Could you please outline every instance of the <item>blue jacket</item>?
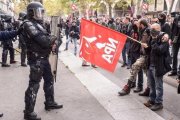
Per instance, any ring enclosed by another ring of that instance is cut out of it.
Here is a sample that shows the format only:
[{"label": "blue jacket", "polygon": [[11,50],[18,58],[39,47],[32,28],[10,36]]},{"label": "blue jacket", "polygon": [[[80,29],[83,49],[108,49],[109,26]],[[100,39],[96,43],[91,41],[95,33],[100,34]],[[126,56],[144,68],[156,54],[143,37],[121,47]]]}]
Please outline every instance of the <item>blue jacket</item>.
[{"label": "blue jacket", "polygon": [[11,31],[0,31],[0,41],[2,41],[9,40],[17,36],[18,32],[15,30]]}]

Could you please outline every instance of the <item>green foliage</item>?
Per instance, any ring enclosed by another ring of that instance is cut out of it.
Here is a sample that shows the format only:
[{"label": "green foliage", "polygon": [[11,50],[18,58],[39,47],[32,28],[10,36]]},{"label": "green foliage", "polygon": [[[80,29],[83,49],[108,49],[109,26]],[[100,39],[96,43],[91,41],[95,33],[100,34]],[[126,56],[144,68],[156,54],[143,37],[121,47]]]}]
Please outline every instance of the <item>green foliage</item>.
[{"label": "green foliage", "polygon": [[[71,4],[76,4],[76,7],[77,5],[79,11],[81,12],[85,12],[88,7],[91,7],[88,5],[93,4],[94,4],[94,7],[93,8],[97,9],[101,9],[103,8],[99,8],[99,3],[100,5],[101,0],[43,0],[43,4],[46,10],[46,13],[50,16],[60,15],[64,14],[68,14],[74,12],[71,7],[73,5]],[[24,11],[27,5],[31,0],[21,0],[21,2],[19,3],[15,3],[15,10],[18,14],[20,11]],[[131,0],[121,0],[121,1],[117,3],[118,7],[127,8],[128,6],[128,2],[129,4]],[[115,0],[104,0],[107,4],[111,5],[113,4]],[[104,7],[103,10],[105,9]],[[152,0],[148,0],[150,1]]]},{"label": "green foliage", "polygon": [[128,1],[123,0],[121,2],[120,0],[117,4],[118,7],[125,9],[127,9],[129,5],[127,2]]},{"label": "green foliage", "polygon": [[15,10],[15,14],[18,14],[19,12],[26,11],[26,8],[27,4],[31,1],[27,0],[21,0],[21,2],[19,2],[19,3],[14,0],[13,3],[14,1]]}]

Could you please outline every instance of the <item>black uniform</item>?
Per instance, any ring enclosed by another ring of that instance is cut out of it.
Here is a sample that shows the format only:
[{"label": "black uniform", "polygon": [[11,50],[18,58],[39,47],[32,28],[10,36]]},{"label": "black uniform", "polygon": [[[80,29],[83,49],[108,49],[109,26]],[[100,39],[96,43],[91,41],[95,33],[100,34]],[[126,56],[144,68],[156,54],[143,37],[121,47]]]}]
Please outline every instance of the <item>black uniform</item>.
[{"label": "black uniform", "polygon": [[[10,63],[14,63],[15,62],[14,59],[14,52],[12,40],[8,40],[10,41],[3,41],[2,43],[3,47],[2,58],[2,67],[9,67],[9,65],[7,65],[7,60],[8,52],[9,50],[10,58]],[[11,18],[9,18],[4,24],[4,30],[9,31],[13,30],[13,27],[11,22]]]},{"label": "black uniform", "polygon": [[[44,80],[44,86],[43,86],[45,94],[45,108],[46,110],[63,108],[62,107],[62,105],[58,105],[54,100],[54,82],[49,61],[49,55],[51,51],[52,41],[51,42],[51,37],[41,23],[43,22],[36,17],[41,17],[34,14],[36,14],[35,10],[42,12],[43,8],[41,4],[38,2],[33,2],[28,5],[27,10],[27,19],[23,24],[23,35],[26,39],[25,40],[27,48],[27,55],[28,63],[30,66],[29,85],[25,93],[25,103],[24,118],[28,120],[41,120],[41,118],[38,118],[36,114],[34,113],[34,109],[36,101],[37,94],[40,84],[41,78],[45,79]],[[42,13],[38,13],[39,16]],[[34,12],[33,14],[32,16],[32,12]]]},{"label": "black uniform", "polygon": [[[26,61],[27,50],[25,42],[25,38],[21,33],[19,36],[19,46],[21,49],[21,66],[22,66],[26,67],[27,65],[26,66],[26,62],[25,59]],[[20,25],[19,23],[20,26],[23,21],[24,21],[26,17],[26,13],[21,12],[20,14],[19,12],[19,21]]]},{"label": "black uniform", "polygon": [[[3,41],[11,39],[17,36],[18,32],[19,31],[1,31],[0,34],[0,41]],[[0,117],[4,116],[2,115],[4,114],[0,113]]]}]

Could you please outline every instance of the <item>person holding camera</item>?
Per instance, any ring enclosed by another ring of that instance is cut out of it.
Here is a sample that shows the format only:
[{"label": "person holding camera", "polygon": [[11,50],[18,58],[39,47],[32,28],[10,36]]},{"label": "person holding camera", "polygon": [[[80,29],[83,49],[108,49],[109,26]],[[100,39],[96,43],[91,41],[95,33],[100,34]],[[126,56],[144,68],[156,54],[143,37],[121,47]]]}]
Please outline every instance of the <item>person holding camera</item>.
[{"label": "person holding camera", "polygon": [[150,85],[150,91],[149,100],[145,103],[144,104],[145,106],[150,108],[151,110],[155,111],[159,110],[163,108],[163,76],[168,72],[171,70],[170,62],[169,60],[170,56],[169,49],[169,45],[168,40],[169,42],[169,36],[165,33],[161,32],[161,27],[159,24],[155,23],[152,26],[151,24],[151,28],[150,35],[151,33],[151,38],[150,47],[149,45],[151,51],[150,54],[150,56],[148,60],[148,70],[147,75]]},{"label": "person holding camera", "polygon": [[79,35],[80,31],[79,32],[79,27],[77,26],[75,20],[74,22],[73,20],[72,25],[69,30],[69,37],[66,43],[66,46],[65,51],[68,50],[68,46],[70,41],[72,40],[74,44],[74,55],[78,54],[77,53],[77,40],[79,39]]}]

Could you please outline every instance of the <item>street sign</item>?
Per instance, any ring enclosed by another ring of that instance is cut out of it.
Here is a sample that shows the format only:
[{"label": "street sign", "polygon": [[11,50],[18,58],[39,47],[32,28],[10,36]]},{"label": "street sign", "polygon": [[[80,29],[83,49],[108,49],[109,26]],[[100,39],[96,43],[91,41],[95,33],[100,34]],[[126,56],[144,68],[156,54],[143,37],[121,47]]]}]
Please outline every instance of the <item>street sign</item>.
[{"label": "street sign", "polygon": [[142,8],[145,10],[149,9],[148,8],[148,4],[144,4],[143,2]]},{"label": "street sign", "polygon": [[74,4],[73,3],[71,7],[72,9],[73,10],[77,10],[77,6]]}]

